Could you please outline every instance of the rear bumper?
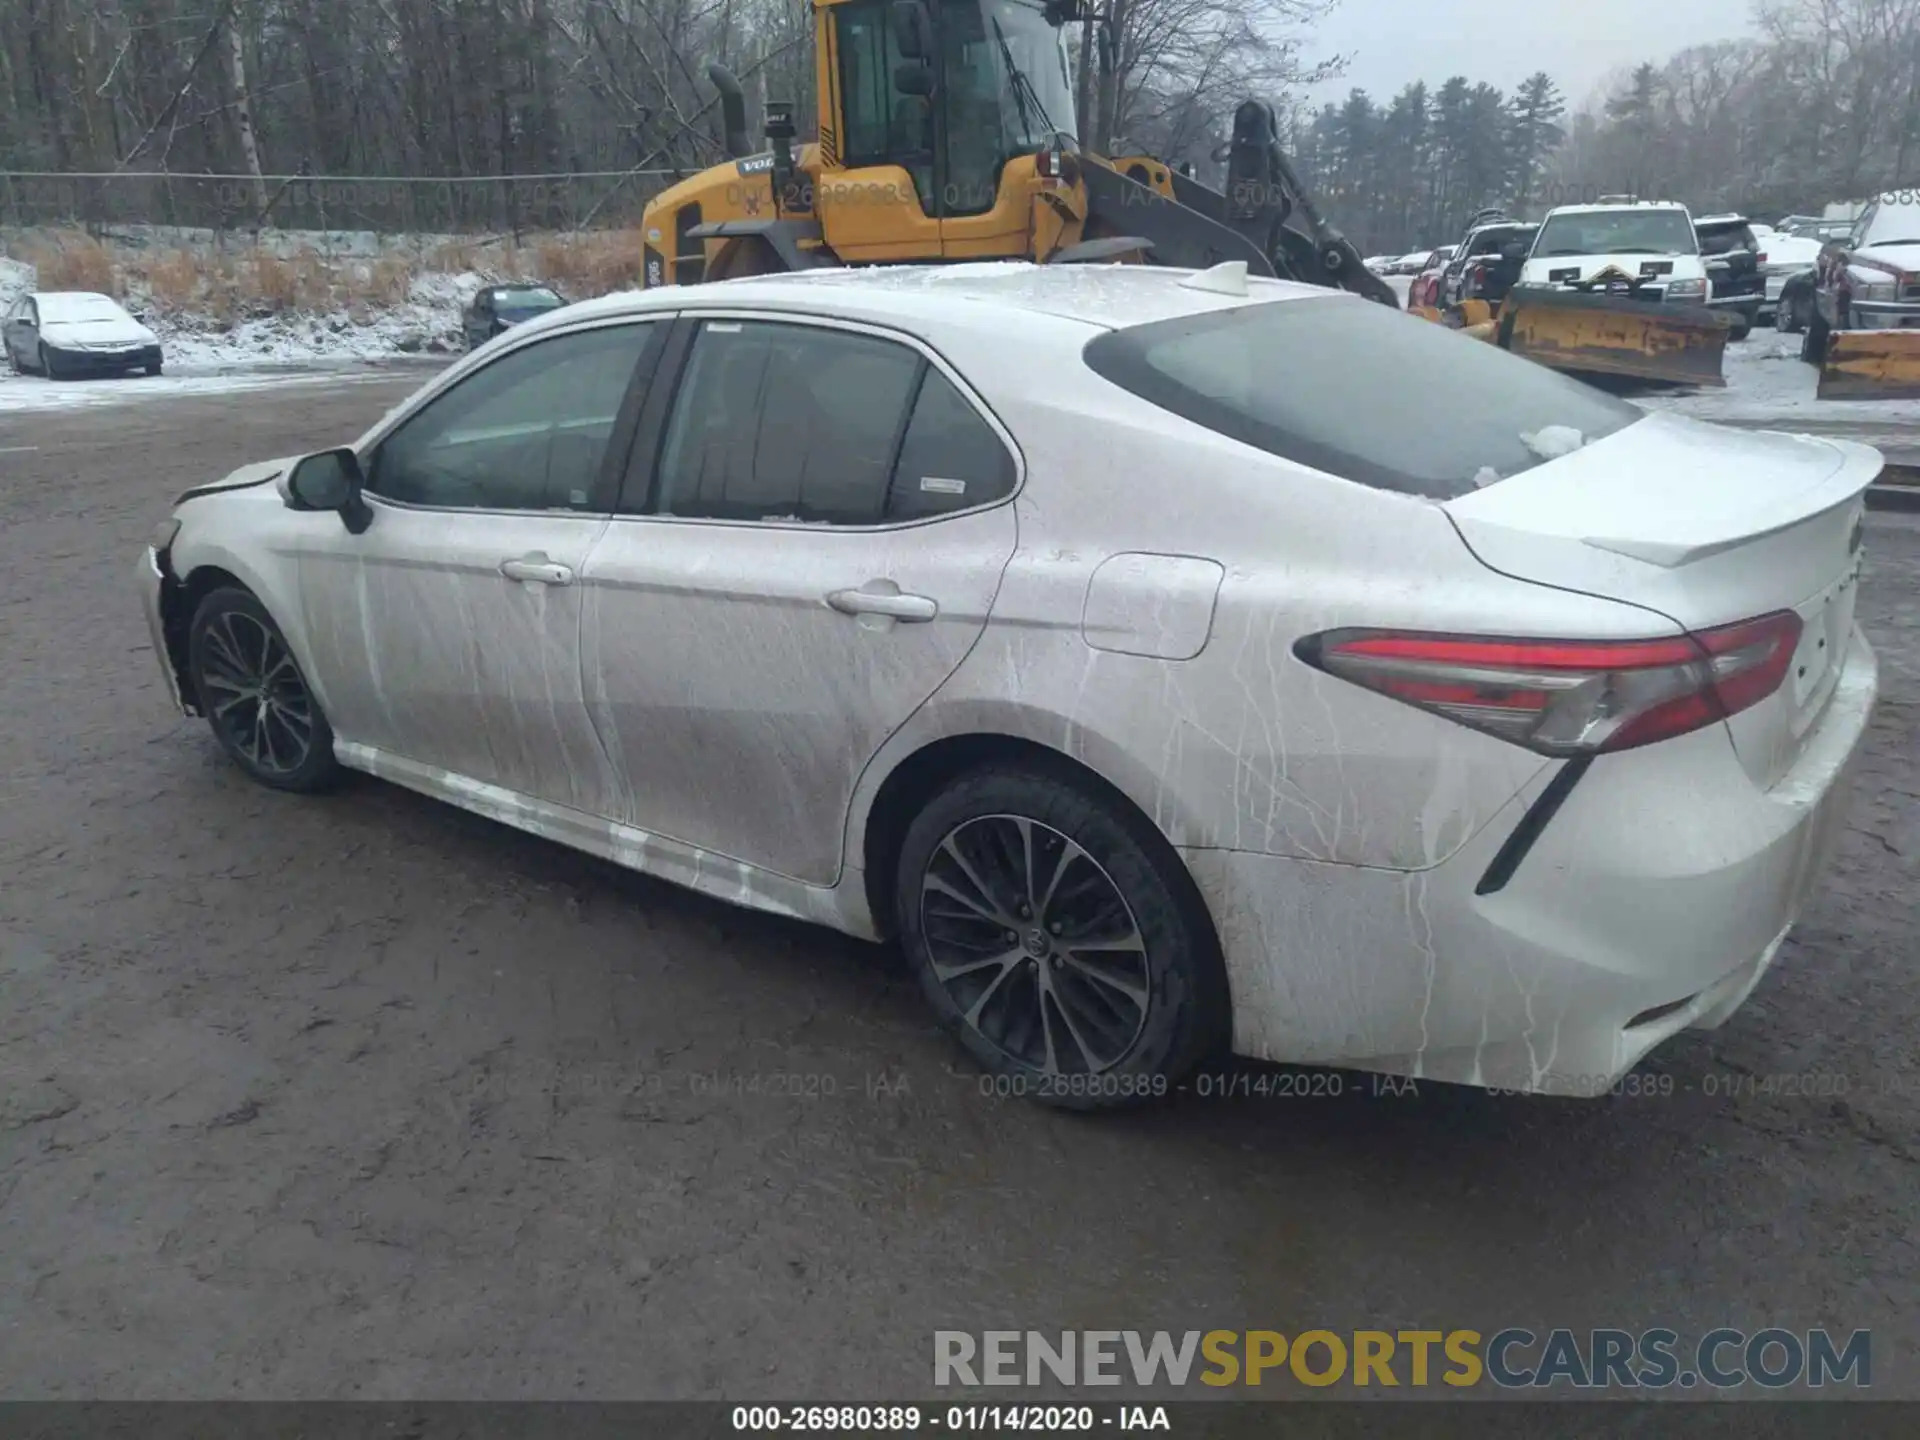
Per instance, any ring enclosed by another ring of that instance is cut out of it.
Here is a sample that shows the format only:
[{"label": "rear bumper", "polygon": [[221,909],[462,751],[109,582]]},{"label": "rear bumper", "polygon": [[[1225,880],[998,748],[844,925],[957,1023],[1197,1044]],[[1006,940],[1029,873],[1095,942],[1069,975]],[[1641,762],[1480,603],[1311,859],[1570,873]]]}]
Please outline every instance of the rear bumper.
[{"label": "rear bumper", "polygon": [[1601,1094],[1659,1043],[1686,1028],[1720,1025],[1738,1009],[1764,975],[1818,883],[1842,831],[1856,763],[1878,687],[1875,657],[1857,630],[1833,695],[1791,772],[1763,792],[1742,768],[1723,726],[1596,762],[1567,795],[1505,884],[1484,895],[1474,893],[1502,846],[1553,779],[1545,774],[1466,846],[1431,871],[1403,872],[1312,864],[1230,851],[1191,851],[1186,856],[1219,927],[1233,991],[1236,1050],[1271,1061],[1333,1065],[1532,1093]]}]

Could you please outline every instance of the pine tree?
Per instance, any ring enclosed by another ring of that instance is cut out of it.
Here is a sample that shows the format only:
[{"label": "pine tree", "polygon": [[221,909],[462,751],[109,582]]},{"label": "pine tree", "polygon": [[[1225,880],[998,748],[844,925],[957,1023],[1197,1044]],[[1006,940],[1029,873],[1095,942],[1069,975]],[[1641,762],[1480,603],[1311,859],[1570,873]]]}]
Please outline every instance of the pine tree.
[{"label": "pine tree", "polygon": [[1565,132],[1561,123],[1566,111],[1566,104],[1551,77],[1544,71],[1536,71],[1523,82],[1513,98],[1511,109],[1511,134],[1515,165],[1514,182],[1515,211],[1526,216],[1532,203],[1535,183],[1544,160],[1563,139]]}]

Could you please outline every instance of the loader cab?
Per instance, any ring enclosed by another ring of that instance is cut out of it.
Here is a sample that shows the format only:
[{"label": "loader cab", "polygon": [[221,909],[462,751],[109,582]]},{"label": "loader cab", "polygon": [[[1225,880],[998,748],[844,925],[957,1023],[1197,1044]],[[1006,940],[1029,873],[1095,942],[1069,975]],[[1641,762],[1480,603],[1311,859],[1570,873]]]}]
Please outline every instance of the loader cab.
[{"label": "loader cab", "polygon": [[817,204],[828,247],[849,262],[1024,253],[1038,155],[1074,150],[1075,104],[1067,23],[1077,6],[1036,0],[817,0],[823,157]]}]

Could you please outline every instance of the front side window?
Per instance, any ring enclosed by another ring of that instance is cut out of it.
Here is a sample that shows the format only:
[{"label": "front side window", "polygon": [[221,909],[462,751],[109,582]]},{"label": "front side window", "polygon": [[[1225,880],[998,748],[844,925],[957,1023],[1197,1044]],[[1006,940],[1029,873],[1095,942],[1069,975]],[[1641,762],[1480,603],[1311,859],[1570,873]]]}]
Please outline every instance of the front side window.
[{"label": "front side window", "polygon": [[998,436],[946,378],[915,350],[879,337],[822,327],[771,322],[705,321],[695,342],[667,427],[658,468],[658,513],[683,518],[858,526],[924,519],[988,503],[1012,493],[1014,462]]},{"label": "front side window", "polygon": [[1534,249],[1535,256],[1626,254],[1698,254],[1698,248],[1691,222],[1684,211],[1649,209],[1590,212],[1550,216],[1543,224]]},{"label": "front side window", "polygon": [[1049,23],[1040,5],[1022,0],[974,0],[942,8],[940,40],[947,121],[946,209],[950,213],[981,213],[993,208],[1002,168],[1009,159],[1049,147],[1057,134],[1071,136],[1076,128],[1075,94],[1061,28]]},{"label": "front side window", "polygon": [[461,508],[521,510],[583,509],[593,507],[595,485],[620,408],[656,324],[649,321],[609,326],[548,339],[511,352],[464,379],[405,422],[378,446],[369,468],[368,491],[382,498],[415,505]]},{"label": "front side window", "polygon": [[1114,331],[1089,342],[1084,358],[1098,374],[1156,406],[1256,448],[1374,488],[1441,499],[1462,496],[1645,418],[1639,407],[1501,349],[1353,297],[1331,296],[1253,304]]}]

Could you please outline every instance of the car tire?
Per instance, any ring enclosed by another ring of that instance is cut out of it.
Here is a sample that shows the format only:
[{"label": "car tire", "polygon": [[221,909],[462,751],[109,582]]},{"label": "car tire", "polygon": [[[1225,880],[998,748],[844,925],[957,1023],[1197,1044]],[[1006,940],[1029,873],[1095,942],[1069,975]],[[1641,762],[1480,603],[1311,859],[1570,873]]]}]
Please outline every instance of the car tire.
[{"label": "car tire", "polygon": [[39,372],[43,378],[52,379],[63,378],[64,370],[58,366],[53,353],[43,341],[38,349]]},{"label": "car tire", "polygon": [[150,377],[160,377],[163,373],[163,361],[157,360],[144,365],[144,373]]},{"label": "car tire", "polygon": [[[909,826],[896,864],[895,921],[908,962],[942,1026],[996,1081],[996,1090],[1076,1111],[1119,1108],[1168,1095],[1204,1061],[1225,1054],[1230,1037],[1230,1004],[1224,965],[1210,918],[1176,853],[1143,816],[1085,783],[1028,764],[992,765],[962,776],[936,794]],[[1108,945],[1071,944],[1097,937]]]},{"label": "car tire", "polygon": [[1752,324],[1744,319],[1735,319],[1729,331],[1729,342],[1736,343],[1747,339],[1752,329]]},{"label": "car tire", "polygon": [[[296,793],[315,793],[335,786],[345,773],[333,753],[333,731],[281,631],[259,599],[240,587],[223,587],[208,594],[196,609],[188,631],[189,675],[198,704],[224,751],[250,778],[271,788]],[[256,703],[262,693],[271,698],[267,706]]]}]

